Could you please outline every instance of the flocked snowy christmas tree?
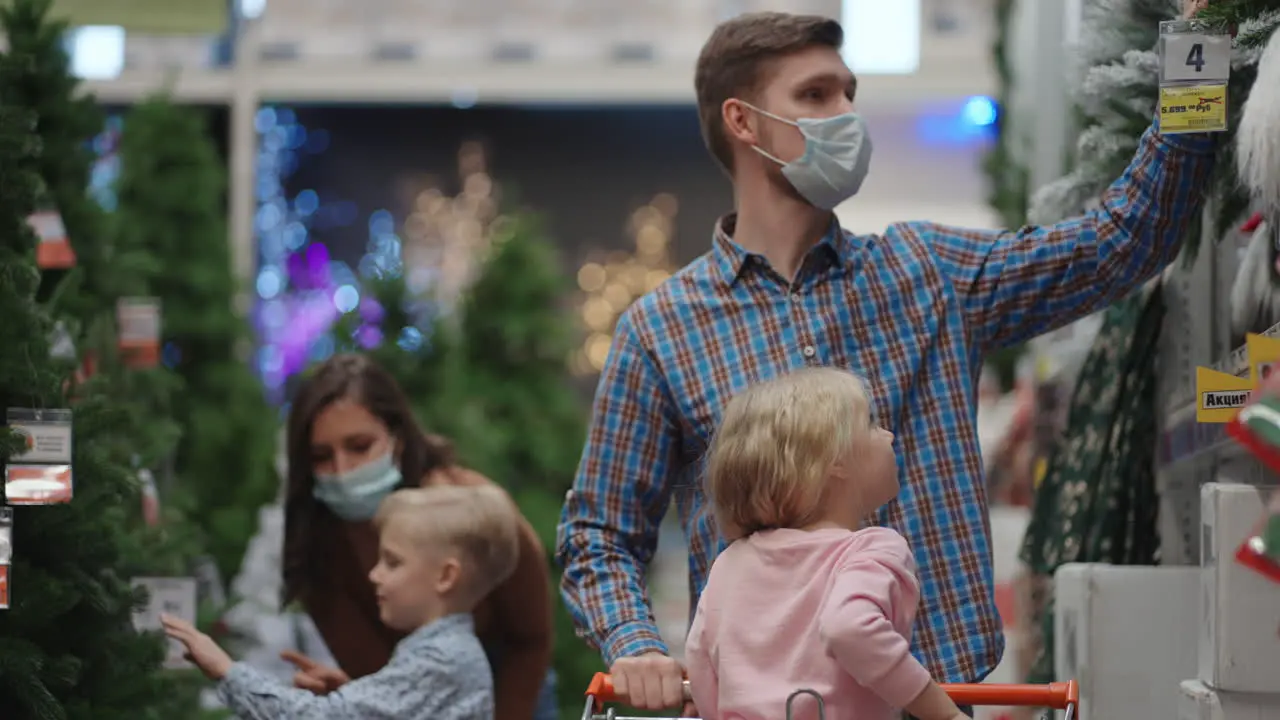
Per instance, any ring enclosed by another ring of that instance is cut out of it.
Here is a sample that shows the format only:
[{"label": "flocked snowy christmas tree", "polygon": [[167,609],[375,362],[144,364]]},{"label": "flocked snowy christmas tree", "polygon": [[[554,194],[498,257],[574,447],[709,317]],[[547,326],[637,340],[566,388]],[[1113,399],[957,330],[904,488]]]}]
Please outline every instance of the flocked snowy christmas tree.
[{"label": "flocked snowy christmas tree", "polygon": [[[1158,52],[1159,22],[1177,17],[1182,7],[1182,0],[1085,0],[1077,59],[1083,78],[1072,94],[1082,121],[1072,171],[1032,194],[1028,218],[1035,223],[1050,223],[1076,215],[1093,205],[1107,186],[1119,176],[1133,156],[1142,133],[1150,126],[1156,110],[1160,64]],[[1211,3],[1196,17],[1237,30],[1229,90],[1229,128],[1238,127],[1241,110],[1254,86],[1260,49],[1280,21],[1280,0],[1225,0]],[[1221,208],[1217,228],[1220,232],[1240,218],[1248,204],[1247,195],[1236,186],[1233,143],[1222,143],[1212,191]],[[1200,233],[1192,231],[1188,236],[1188,251],[1194,254]]]},{"label": "flocked snowy christmas tree", "polygon": [[[1203,237],[1219,238],[1248,217],[1264,196],[1276,197],[1280,170],[1280,113],[1253,111],[1253,120],[1243,114],[1244,107],[1275,108],[1280,102],[1280,85],[1254,80],[1280,75],[1280,69],[1258,71],[1260,51],[1280,25],[1280,0],[1213,0],[1207,3],[1185,3],[1180,0],[1085,0],[1073,75],[1079,82],[1069,90],[1076,107],[1078,142],[1067,174],[1036,191],[1029,202],[1028,221],[1039,224],[1053,223],[1095,208],[1103,191],[1125,170],[1156,113],[1160,68],[1157,46],[1160,21],[1174,19],[1196,4],[1197,18],[1234,34],[1228,100],[1228,133],[1218,145],[1218,158],[1208,192],[1214,214],[1204,220],[1210,232],[1198,225],[1186,228],[1184,260],[1194,259]],[[1053,656],[1051,575],[1061,562],[1109,562],[1146,565],[1160,560],[1159,544],[1140,542],[1113,547],[1095,542],[1111,533],[1110,525],[1090,525],[1116,522],[1114,507],[1100,502],[1096,517],[1066,520],[1051,510],[1047,515],[1038,503],[1054,501],[1043,485],[1037,501],[1037,517],[1053,517],[1054,526],[1033,524],[1022,554],[1036,575],[1029,585],[1037,587],[1029,608],[1044,636],[1030,681],[1050,680]],[[1148,387],[1155,371],[1148,348],[1134,357],[1115,356],[1116,362],[1135,363],[1142,356],[1142,367],[1110,367],[1095,357],[1090,383],[1106,386],[1106,376],[1125,377],[1129,394],[1136,394],[1135,386]],[[1130,409],[1117,404],[1111,430],[1100,428],[1103,443],[1115,443],[1114,427],[1154,426],[1154,400]],[[1142,322],[1161,323],[1158,296],[1153,316],[1134,310],[1148,301],[1136,294],[1125,313],[1135,332],[1153,330]],[[1077,470],[1068,459],[1058,466],[1051,456],[1048,487],[1058,471],[1068,475]],[[1145,504],[1143,508],[1129,507],[1149,520],[1150,497],[1125,496],[1125,501]],[[1058,525],[1086,533],[1076,542],[1063,544]],[[1056,547],[1092,548],[1073,555],[1044,551],[1046,541]],[[1064,456],[1079,448],[1064,437]],[[1152,486],[1152,478],[1146,477],[1130,485]],[[1120,442],[1127,443],[1136,436],[1128,432]]]}]

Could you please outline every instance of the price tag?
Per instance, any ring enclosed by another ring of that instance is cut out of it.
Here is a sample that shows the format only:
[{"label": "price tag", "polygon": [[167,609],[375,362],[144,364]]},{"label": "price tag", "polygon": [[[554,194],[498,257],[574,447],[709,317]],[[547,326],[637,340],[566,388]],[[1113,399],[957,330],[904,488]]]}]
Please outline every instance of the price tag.
[{"label": "price tag", "polygon": [[1198,132],[1221,132],[1227,130],[1227,88],[1225,84],[1211,85],[1175,86],[1161,87],[1159,93],[1160,129],[1162,133],[1171,134]]},{"label": "price tag", "polygon": [[119,300],[117,306],[118,347],[127,365],[134,368],[148,368],[157,366],[160,360],[161,306],[158,298],[142,297],[132,297]]},{"label": "price tag", "polygon": [[7,566],[11,564],[12,560],[12,553],[13,509],[5,507],[0,507],[0,566]]},{"label": "price tag", "polygon": [[1221,132],[1227,130],[1227,85],[1230,75],[1232,41],[1229,35],[1197,20],[1175,20],[1160,23],[1159,53],[1161,62],[1160,69],[1159,128],[1162,133],[1171,134],[1199,132]]},{"label": "price tag", "polygon": [[41,211],[28,216],[27,222],[37,236],[39,243],[37,247],[37,264],[40,269],[64,270],[73,267],[76,263],[76,257],[71,245],[60,214],[55,211]]},{"label": "price tag", "polygon": [[8,505],[49,505],[70,503],[73,496],[73,474],[71,465],[26,465],[10,464],[4,468],[4,490],[5,500]]},{"label": "price tag", "polygon": [[22,437],[23,449],[12,459],[26,463],[70,464],[72,460],[72,411],[68,409],[46,409],[8,408],[6,412],[6,422],[10,430]]},{"label": "price tag", "polygon": [[[144,587],[148,592],[147,604],[133,615],[134,628],[141,631],[163,631],[159,615],[168,614],[194,624],[196,620],[197,604],[197,582],[195,578],[183,577],[143,577],[132,580],[133,587]],[[185,649],[179,641],[170,639],[164,666],[171,669],[190,668],[190,664],[184,658]]]},{"label": "price tag", "polygon": [[9,587],[12,558],[13,538],[13,510],[6,507],[0,507],[0,610],[6,610],[10,608]]}]

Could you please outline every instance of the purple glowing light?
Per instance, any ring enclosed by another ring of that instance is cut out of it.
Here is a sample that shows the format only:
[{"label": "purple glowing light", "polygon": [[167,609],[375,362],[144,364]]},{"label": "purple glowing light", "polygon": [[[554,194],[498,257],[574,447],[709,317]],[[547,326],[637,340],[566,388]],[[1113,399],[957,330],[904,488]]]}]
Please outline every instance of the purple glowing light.
[{"label": "purple glowing light", "polygon": [[380,325],[385,315],[385,311],[381,304],[374,298],[367,295],[362,296],[358,310],[361,318],[366,323],[372,325]]},{"label": "purple glowing light", "polygon": [[380,346],[383,340],[383,334],[380,328],[372,325],[362,325],[354,333],[354,338],[361,347],[367,350],[371,350]]}]

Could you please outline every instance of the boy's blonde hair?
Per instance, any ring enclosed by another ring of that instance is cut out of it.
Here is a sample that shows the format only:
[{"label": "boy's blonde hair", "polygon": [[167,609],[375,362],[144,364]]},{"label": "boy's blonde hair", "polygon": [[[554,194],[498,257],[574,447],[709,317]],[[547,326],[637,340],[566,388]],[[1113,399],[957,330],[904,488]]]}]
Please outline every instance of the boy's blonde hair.
[{"label": "boy's blonde hair", "polygon": [[730,541],[767,529],[804,527],[821,519],[829,474],[835,462],[848,452],[856,437],[872,430],[871,403],[862,380],[850,372],[834,368],[807,368],[751,386],[731,399],[708,452],[707,487],[720,531]]},{"label": "boy's blonde hair", "polygon": [[459,553],[463,562],[462,593],[466,602],[474,604],[512,576],[517,566],[519,555],[520,516],[512,500],[503,490],[491,485],[471,486],[441,486],[397,490],[381,503],[374,524],[382,534],[392,527],[403,530],[411,540],[428,548],[449,548]]}]

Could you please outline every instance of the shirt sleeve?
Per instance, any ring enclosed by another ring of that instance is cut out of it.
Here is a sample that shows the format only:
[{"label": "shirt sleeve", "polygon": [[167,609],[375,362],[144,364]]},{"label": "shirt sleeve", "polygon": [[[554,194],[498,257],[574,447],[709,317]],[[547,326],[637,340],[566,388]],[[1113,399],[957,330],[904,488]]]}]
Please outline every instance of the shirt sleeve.
[{"label": "shirt sleeve", "polygon": [[323,696],[284,685],[243,663],[235,663],[217,687],[219,696],[233,713],[244,720],[397,720],[405,718],[428,717],[438,720],[489,720],[492,716],[492,697],[460,696],[457,685],[444,669],[441,658],[415,658],[414,662],[389,666],[378,673],[348,683],[335,692]]},{"label": "shirt sleeve", "polygon": [[582,638],[601,651],[608,665],[617,659],[653,651],[668,653],[653,619],[644,573],[656,550],[659,527],[671,499],[671,474],[676,467],[680,437],[674,406],[654,360],[640,344],[629,311],[621,317],[597,389],[589,432],[572,490],[567,495],[558,530],[558,558],[564,569],[560,590]]},{"label": "shirt sleeve", "polygon": [[685,660],[691,697],[700,718],[717,718],[721,715],[718,706],[719,684],[717,669],[711,657],[703,611],[700,607],[696,612],[685,644]]},{"label": "shirt sleeve", "polygon": [[896,629],[892,620],[896,613],[913,611],[902,606],[918,599],[910,567],[902,562],[909,554],[905,541],[895,533],[888,532],[851,555],[838,570],[819,616],[820,637],[837,663],[861,685],[873,691],[893,707],[905,708],[926,688],[931,680],[929,672],[910,652],[910,640]]},{"label": "shirt sleeve", "polygon": [[916,233],[933,248],[935,258],[960,295],[976,350],[986,352],[1016,344],[1090,314],[1112,304],[1155,275],[1174,258],[1185,235],[1198,218],[1214,160],[1215,140],[1204,134],[1163,137],[1153,125],[1141,137],[1137,153],[1123,174],[1102,194],[1100,206],[1082,215],[1053,225],[1009,231],[966,230],[931,224],[908,224],[889,231]]}]

